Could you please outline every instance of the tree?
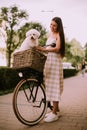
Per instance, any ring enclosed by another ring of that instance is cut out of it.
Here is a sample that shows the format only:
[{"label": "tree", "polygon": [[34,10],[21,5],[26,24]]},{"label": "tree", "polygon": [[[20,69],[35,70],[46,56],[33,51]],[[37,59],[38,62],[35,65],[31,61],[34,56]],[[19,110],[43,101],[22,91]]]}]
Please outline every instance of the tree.
[{"label": "tree", "polygon": [[67,42],[66,41],[65,50],[65,56],[67,60],[71,59],[72,55],[71,50],[71,45]]},{"label": "tree", "polygon": [[87,63],[87,42],[85,45],[85,60]]},{"label": "tree", "polygon": [[72,63],[73,66],[77,66],[80,62],[81,64],[81,62],[84,57],[84,50],[81,46],[79,42],[74,39],[73,38],[70,42],[68,41],[67,40],[66,44],[65,48],[66,46],[65,50],[66,54],[65,56],[65,60]]},{"label": "tree", "polygon": [[19,44],[18,39],[16,39],[18,27],[20,27],[20,24],[22,20],[26,20],[28,18],[28,14],[24,11],[23,10],[19,10],[17,6],[13,5],[15,6],[8,7],[10,8],[4,7],[1,8],[0,18],[5,20],[7,22],[7,26],[6,29],[8,38],[7,39],[7,48],[6,52],[7,60],[7,66],[10,67],[11,63],[11,56],[14,51],[17,47],[18,45],[19,47]]}]

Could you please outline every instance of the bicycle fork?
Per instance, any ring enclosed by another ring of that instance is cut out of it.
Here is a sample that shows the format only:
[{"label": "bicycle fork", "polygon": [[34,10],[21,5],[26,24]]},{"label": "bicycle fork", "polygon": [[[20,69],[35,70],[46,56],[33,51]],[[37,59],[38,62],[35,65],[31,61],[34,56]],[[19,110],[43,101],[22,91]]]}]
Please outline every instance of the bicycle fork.
[{"label": "bicycle fork", "polygon": [[[32,99],[33,104],[35,102],[37,97],[39,86],[39,82],[35,83],[37,84],[33,83],[31,84],[33,85],[29,84],[28,80],[27,82],[27,85],[30,87],[28,87],[30,94],[28,98],[28,94],[26,92],[25,88],[23,86],[23,90],[27,100],[29,103]],[[39,105],[35,105],[32,107],[39,107],[40,108],[43,102],[44,104],[45,100],[43,97],[40,101]]]}]

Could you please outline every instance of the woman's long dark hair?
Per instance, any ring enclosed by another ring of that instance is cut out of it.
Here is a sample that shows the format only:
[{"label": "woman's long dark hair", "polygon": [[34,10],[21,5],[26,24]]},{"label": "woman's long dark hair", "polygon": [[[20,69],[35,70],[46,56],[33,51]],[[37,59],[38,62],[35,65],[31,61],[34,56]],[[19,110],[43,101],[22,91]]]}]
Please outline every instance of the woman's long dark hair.
[{"label": "woman's long dark hair", "polygon": [[60,51],[61,56],[64,57],[65,53],[65,39],[63,27],[62,21],[60,17],[55,17],[51,20],[54,21],[57,23],[57,32],[59,32],[61,44]]}]

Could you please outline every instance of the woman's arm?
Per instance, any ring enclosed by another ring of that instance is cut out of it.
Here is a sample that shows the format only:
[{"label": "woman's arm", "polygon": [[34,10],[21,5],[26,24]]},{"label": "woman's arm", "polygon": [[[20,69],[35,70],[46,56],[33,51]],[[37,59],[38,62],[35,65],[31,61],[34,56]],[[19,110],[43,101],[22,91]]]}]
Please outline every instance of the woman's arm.
[{"label": "woman's arm", "polygon": [[51,47],[51,46],[46,48],[46,47],[37,46],[36,49],[40,51],[47,52],[54,52],[58,53],[60,49],[60,36],[58,35],[56,39],[57,39],[56,42],[56,46],[55,47]]}]

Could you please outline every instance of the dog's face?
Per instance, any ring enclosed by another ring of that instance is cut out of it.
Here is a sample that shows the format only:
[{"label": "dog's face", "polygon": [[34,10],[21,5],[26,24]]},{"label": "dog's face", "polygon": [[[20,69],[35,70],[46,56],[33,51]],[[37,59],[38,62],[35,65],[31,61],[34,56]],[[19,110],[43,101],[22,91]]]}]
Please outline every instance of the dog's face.
[{"label": "dog's face", "polygon": [[26,33],[26,37],[22,44],[20,48],[20,51],[26,50],[31,48],[35,46],[38,46],[39,42],[38,43],[38,39],[40,35],[39,31],[36,30],[36,29],[32,29],[30,30]]},{"label": "dog's face", "polygon": [[36,29],[32,29],[30,30],[26,33],[26,37],[28,37],[32,40],[34,40],[38,39],[40,35],[39,31],[36,30]]}]

